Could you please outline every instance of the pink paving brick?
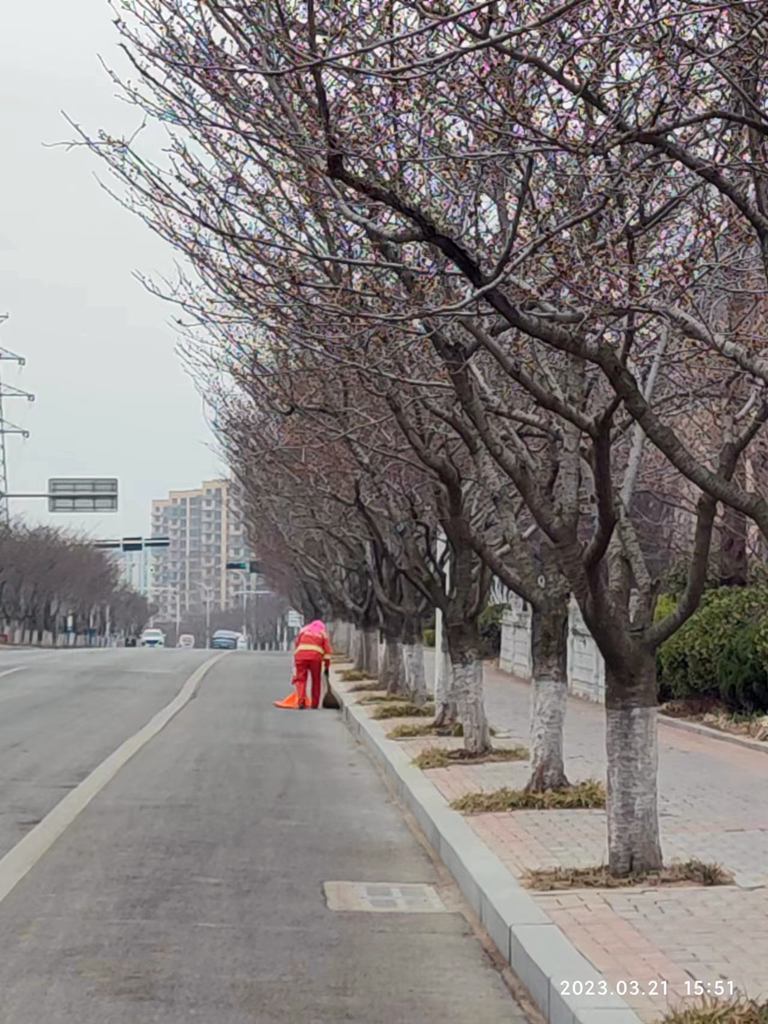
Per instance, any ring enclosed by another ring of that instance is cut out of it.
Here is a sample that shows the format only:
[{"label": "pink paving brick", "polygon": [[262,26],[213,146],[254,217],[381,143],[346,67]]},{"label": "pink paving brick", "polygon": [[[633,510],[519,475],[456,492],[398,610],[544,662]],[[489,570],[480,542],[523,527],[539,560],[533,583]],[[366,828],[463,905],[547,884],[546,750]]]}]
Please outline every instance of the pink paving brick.
[{"label": "pink paving brick", "polygon": [[[668,1009],[686,1002],[685,980],[730,978],[753,998],[768,998],[768,755],[661,725],[659,729],[661,830],[666,860],[696,858],[720,863],[735,874],[736,885],[723,888],[679,887],[660,889],[587,890],[534,894],[534,898],[586,959],[613,981],[666,979],[668,996],[622,996],[643,1021],[657,1022]],[[517,878],[532,868],[552,866],[593,866],[607,859],[605,814],[599,811],[527,811],[466,818],[473,829]],[[571,780],[605,777],[603,708],[571,698],[566,725],[566,767]],[[490,724],[511,734],[498,742],[527,744],[530,687],[508,675],[486,666],[486,702]],[[493,764],[436,769],[426,773],[448,802],[471,791],[523,786],[527,774],[525,763]],[[432,740],[408,743],[409,754],[439,743]]]}]

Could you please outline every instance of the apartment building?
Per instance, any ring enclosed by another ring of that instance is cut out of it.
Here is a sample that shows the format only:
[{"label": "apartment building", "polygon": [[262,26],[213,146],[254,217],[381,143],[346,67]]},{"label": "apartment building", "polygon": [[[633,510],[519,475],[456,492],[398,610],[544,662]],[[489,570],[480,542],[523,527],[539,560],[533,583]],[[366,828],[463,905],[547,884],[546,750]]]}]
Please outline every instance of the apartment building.
[{"label": "apartment building", "polygon": [[169,491],[169,497],[152,501],[152,536],[168,535],[169,545],[163,558],[156,561],[151,586],[151,598],[158,607],[160,616],[172,620],[177,613],[200,612],[208,601],[213,612],[237,607],[237,593],[243,584],[237,573],[226,570],[226,561],[245,560],[249,554],[242,514],[242,499],[239,486],[235,481],[220,479],[205,481],[199,489]]}]

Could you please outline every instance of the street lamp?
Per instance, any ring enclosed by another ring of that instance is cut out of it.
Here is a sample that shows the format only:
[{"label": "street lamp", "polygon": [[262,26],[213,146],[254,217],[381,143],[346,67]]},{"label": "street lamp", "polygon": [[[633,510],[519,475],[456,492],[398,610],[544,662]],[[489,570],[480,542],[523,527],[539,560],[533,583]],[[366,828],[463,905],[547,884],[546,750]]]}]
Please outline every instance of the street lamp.
[{"label": "street lamp", "polygon": [[249,595],[257,596],[270,593],[271,591],[262,589],[244,588],[243,590],[234,592],[233,597],[243,597],[243,618],[242,635],[248,639],[247,620],[247,599]]},{"label": "street lamp", "polygon": [[153,593],[159,593],[163,592],[175,594],[176,614],[175,622],[176,630],[176,642],[178,643],[180,628],[180,584],[168,585],[156,587],[153,588]]},{"label": "street lamp", "polygon": [[204,601],[206,609],[206,648],[210,647],[210,607],[212,599],[210,595],[212,587],[206,584],[198,583],[194,586],[204,593]]}]

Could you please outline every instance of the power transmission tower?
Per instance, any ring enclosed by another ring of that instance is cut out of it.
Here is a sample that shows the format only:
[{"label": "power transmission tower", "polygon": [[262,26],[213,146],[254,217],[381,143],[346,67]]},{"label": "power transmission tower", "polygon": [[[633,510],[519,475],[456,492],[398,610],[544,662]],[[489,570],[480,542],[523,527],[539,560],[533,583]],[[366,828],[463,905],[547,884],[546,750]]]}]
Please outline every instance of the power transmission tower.
[{"label": "power transmission tower", "polygon": [[[10,520],[10,514],[8,500],[8,473],[6,443],[6,436],[10,434],[18,434],[25,438],[29,436],[28,431],[13,424],[5,418],[4,409],[4,399],[25,397],[28,401],[34,401],[34,395],[28,392],[5,383],[0,375],[0,524],[8,524]],[[0,348],[0,361],[16,362],[20,366],[24,366],[26,361],[24,357],[19,356],[8,350]],[[0,316],[0,324],[7,319],[7,315]]]}]

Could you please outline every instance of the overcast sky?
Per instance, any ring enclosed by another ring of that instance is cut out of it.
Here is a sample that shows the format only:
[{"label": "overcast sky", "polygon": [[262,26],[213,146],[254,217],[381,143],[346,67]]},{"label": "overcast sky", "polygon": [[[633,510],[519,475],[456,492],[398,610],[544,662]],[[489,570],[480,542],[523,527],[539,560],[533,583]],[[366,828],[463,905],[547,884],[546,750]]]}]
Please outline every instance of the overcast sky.
[{"label": "overcast sky", "polygon": [[118,476],[121,489],[120,512],[103,516],[47,516],[45,502],[13,502],[12,511],[36,520],[84,528],[101,537],[148,533],[150,501],[171,489],[197,486],[202,479],[221,474],[198,395],[173,350],[178,338],[169,323],[173,308],[146,292],[132,273],[171,271],[171,249],[100,189],[94,174],[107,174],[90,152],[44,146],[73,137],[60,111],[89,128],[107,127],[117,135],[138,125],[138,115],[119,100],[98,59],[99,54],[114,66],[122,67],[107,0],[38,0],[15,3],[0,1],[0,311],[12,316],[0,329],[0,346],[26,356],[27,366],[21,371],[7,363],[0,364],[6,381],[36,393],[34,405],[17,399],[6,402],[6,416],[30,430],[30,439],[8,438],[10,489],[17,492],[44,490],[49,476]]}]

